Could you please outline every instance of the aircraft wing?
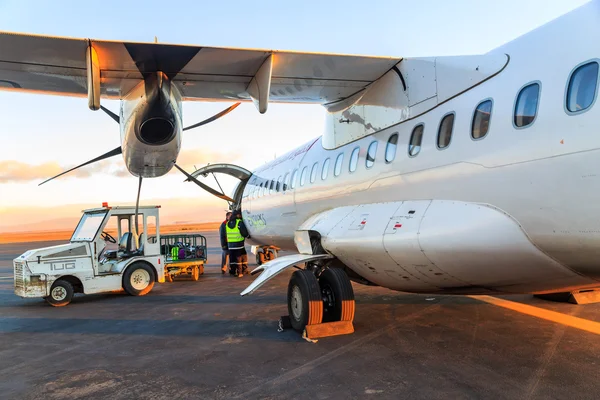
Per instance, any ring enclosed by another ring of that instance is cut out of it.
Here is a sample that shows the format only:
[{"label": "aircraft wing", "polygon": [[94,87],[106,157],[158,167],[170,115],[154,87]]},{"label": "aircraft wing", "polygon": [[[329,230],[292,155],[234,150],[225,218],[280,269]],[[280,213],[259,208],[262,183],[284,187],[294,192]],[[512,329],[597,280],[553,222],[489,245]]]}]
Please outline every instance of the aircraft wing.
[{"label": "aircraft wing", "polygon": [[[167,44],[122,42],[56,37],[0,32],[0,89],[86,97],[88,93],[88,72],[94,68],[99,68],[101,98],[120,98],[141,81],[145,74],[161,71],[174,82],[182,94],[184,100],[222,101],[254,101],[261,112],[266,111],[267,102],[288,102],[325,104],[344,99],[361,90],[382,76],[399,62],[401,58],[308,53],[272,50],[223,48]],[[90,45],[95,53],[91,58]]]}]

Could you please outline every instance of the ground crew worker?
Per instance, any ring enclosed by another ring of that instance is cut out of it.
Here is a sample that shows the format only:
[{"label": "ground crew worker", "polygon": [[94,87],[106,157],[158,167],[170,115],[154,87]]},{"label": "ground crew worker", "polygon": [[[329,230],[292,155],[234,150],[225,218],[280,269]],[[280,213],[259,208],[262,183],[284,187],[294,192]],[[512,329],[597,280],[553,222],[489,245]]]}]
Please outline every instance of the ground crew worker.
[{"label": "ground crew worker", "polygon": [[239,278],[243,277],[244,273],[248,273],[247,258],[247,253],[245,249],[245,238],[249,238],[250,236],[246,227],[241,218],[241,214],[239,210],[234,210],[226,226],[227,240],[229,252],[231,269],[234,270]]},{"label": "ground crew worker", "polygon": [[[221,270],[223,275],[227,271],[227,267],[229,259],[229,252],[228,248],[226,228],[225,227],[232,213],[227,211],[225,219],[220,226],[219,231],[222,253]],[[231,274],[231,268],[230,271]]]}]

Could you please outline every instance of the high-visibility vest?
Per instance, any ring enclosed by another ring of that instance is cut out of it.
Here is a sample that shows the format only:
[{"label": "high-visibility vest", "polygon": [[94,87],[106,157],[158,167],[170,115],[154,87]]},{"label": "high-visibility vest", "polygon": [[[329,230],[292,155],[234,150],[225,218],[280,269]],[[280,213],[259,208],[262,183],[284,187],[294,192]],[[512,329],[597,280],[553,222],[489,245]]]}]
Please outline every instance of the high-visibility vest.
[{"label": "high-visibility vest", "polygon": [[240,242],[244,241],[244,237],[243,237],[239,228],[239,224],[242,220],[238,219],[234,228],[230,228],[228,224],[226,224],[226,228],[227,240],[228,243],[233,243]]},{"label": "high-visibility vest", "polygon": [[172,248],[171,251],[172,260],[178,260],[178,258],[179,248],[176,246]]}]

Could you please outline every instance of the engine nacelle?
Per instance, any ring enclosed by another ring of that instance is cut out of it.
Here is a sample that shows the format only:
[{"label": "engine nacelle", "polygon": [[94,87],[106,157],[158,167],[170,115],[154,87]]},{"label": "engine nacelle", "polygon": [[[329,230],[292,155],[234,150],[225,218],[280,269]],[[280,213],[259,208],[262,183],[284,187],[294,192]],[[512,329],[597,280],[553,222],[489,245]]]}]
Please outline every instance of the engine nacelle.
[{"label": "engine nacelle", "polygon": [[182,118],[181,111],[181,97],[177,89],[163,73],[159,72],[155,74],[148,74],[144,80],[125,96],[122,102],[121,129],[123,156],[130,172],[135,175],[149,177],[156,177],[161,176],[169,172],[177,158],[181,147]]}]

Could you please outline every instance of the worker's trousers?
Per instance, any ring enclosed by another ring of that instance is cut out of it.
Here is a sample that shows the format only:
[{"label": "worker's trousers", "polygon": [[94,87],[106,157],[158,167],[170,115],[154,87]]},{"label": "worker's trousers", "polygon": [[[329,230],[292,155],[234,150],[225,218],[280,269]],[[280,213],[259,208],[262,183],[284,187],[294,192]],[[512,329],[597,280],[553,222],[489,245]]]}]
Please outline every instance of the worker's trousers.
[{"label": "worker's trousers", "polygon": [[229,249],[229,253],[230,259],[231,270],[237,273],[238,275],[246,272],[248,268],[248,257],[245,248],[239,249]]}]

